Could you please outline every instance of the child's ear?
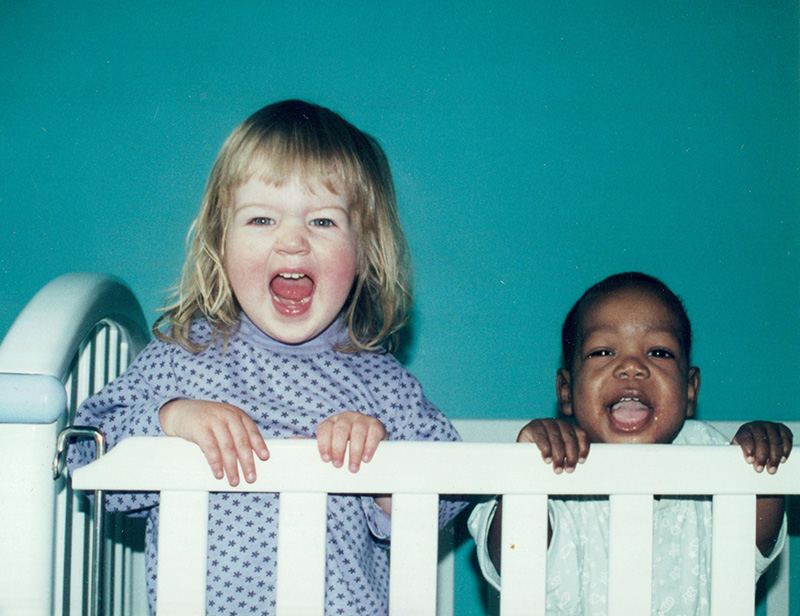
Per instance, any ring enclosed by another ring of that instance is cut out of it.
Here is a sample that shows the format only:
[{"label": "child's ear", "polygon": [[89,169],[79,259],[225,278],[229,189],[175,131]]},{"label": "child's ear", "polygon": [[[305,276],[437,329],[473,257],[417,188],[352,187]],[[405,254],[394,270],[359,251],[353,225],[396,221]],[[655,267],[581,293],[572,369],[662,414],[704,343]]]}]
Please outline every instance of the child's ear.
[{"label": "child's ear", "polygon": [[558,369],[556,385],[558,405],[560,413],[566,416],[571,416],[573,413],[571,397],[571,376],[567,369]]},{"label": "child's ear", "polygon": [[691,367],[688,372],[687,398],[688,400],[686,416],[689,417],[693,417],[695,413],[696,409],[700,386],[700,371],[698,367]]}]

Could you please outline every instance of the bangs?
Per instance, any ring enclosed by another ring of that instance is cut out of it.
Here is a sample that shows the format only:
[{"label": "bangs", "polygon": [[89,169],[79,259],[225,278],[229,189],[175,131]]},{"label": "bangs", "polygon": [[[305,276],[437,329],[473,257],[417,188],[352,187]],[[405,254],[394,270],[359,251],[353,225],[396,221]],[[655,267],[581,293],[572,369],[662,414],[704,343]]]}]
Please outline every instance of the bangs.
[{"label": "bangs", "polygon": [[366,175],[370,171],[363,168],[363,136],[354,134],[339,118],[327,110],[311,108],[306,104],[294,114],[284,108],[278,113],[267,108],[253,115],[231,136],[226,167],[220,177],[226,177],[229,191],[255,177],[270,185],[281,186],[294,178],[308,183],[319,182],[334,194],[347,194],[355,205],[363,203],[368,192]]}]

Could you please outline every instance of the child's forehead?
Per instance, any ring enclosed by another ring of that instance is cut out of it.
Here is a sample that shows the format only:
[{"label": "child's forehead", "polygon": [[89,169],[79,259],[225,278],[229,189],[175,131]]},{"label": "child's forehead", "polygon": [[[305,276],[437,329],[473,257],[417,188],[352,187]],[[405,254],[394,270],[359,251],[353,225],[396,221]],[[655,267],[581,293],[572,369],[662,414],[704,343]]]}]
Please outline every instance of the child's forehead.
[{"label": "child's forehead", "polygon": [[639,325],[641,331],[647,330],[673,334],[680,339],[681,329],[680,319],[673,306],[658,294],[650,290],[633,287],[615,290],[592,299],[579,313],[578,334],[582,338],[594,331],[608,330],[628,325]]}]

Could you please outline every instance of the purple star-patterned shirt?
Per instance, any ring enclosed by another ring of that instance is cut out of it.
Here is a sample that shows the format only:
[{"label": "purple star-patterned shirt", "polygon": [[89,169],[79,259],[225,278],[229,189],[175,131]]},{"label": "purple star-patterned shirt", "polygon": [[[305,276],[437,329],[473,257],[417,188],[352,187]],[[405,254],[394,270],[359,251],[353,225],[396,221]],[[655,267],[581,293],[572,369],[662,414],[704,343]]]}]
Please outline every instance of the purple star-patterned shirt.
[{"label": "purple star-patterned shirt", "polygon": [[[341,353],[331,347],[347,333],[338,320],[319,336],[299,345],[286,345],[268,337],[243,316],[238,331],[231,335],[226,351],[213,341],[210,326],[202,319],[192,326],[192,341],[211,345],[196,355],[175,344],[152,341],[124,373],[79,408],[75,424],[96,426],[104,432],[110,448],[127,436],[164,436],[157,413],[166,402],[178,398],[226,402],[244,409],[257,424],[264,438],[314,437],[317,426],[327,417],[349,409],[374,416],[383,423],[391,440],[460,440],[448,419],[425,398],[419,383],[390,353]],[[209,503],[207,614],[273,614],[275,602],[275,561],[277,550],[278,495],[251,493],[211,493]],[[383,614],[388,612],[388,543],[381,529],[388,527],[387,519],[370,497],[329,496],[326,581],[326,614]],[[107,494],[108,509],[147,515],[146,563],[150,608],[154,613],[158,506],[158,494],[138,493]],[[93,448],[83,442],[70,447],[69,464],[71,470],[92,460]],[[444,525],[464,507],[466,502],[443,497],[440,502],[440,525]]]}]

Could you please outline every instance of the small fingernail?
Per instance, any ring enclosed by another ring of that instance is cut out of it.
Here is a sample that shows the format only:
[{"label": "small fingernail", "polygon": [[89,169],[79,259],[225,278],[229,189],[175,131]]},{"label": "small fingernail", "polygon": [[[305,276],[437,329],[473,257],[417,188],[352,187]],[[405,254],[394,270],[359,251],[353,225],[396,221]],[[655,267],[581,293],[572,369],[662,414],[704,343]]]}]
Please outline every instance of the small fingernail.
[{"label": "small fingernail", "polygon": [[754,456],[749,456],[746,458],[747,462],[751,464],[755,462],[755,460]]},{"label": "small fingernail", "polygon": [[356,473],[359,469],[359,466],[356,464],[351,464],[349,467],[350,472]]},{"label": "small fingernail", "polygon": [[579,458],[578,462],[581,464],[585,463],[586,459],[585,457],[581,457],[583,458]]},{"label": "small fingernail", "polygon": [[560,474],[563,472],[563,468],[561,467],[556,467],[555,466],[554,471],[556,474]]},{"label": "small fingernail", "polygon": [[330,462],[331,460],[331,456],[328,454],[323,454],[322,456],[322,460],[325,462]]},{"label": "small fingernail", "polygon": [[570,473],[574,472],[575,468],[573,467],[568,467],[565,469],[566,473]]},{"label": "small fingernail", "polygon": [[235,477],[231,478],[229,483],[230,483],[231,486],[237,486],[239,482],[238,477]]},{"label": "small fingernail", "polygon": [[756,467],[756,471],[758,472],[762,472],[764,470],[764,466],[762,465],[757,465]]},{"label": "small fingernail", "polygon": [[341,461],[335,460],[337,461],[333,461],[333,465],[335,468],[339,468],[343,466],[343,464]]},{"label": "small fingernail", "polygon": [[550,464],[552,462],[552,458],[550,457],[548,457],[544,459],[545,463]]},{"label": "small fingernail", "polygon": [[250,473],[248,473],[246,478],[248,482],[252,483],[253,482],[254,482],[256,478],[256,474],[252,472]]}]

